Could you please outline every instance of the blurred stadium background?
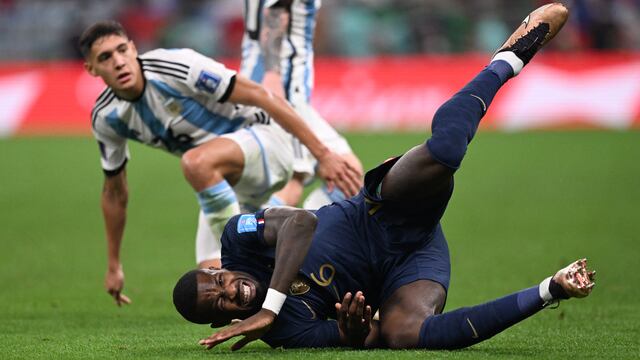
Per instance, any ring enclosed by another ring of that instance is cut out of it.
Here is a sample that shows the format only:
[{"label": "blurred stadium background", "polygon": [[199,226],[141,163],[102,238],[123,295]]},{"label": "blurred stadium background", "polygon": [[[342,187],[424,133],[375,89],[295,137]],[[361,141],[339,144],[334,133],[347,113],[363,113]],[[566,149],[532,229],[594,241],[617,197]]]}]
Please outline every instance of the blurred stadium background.
[{"label": "blurred stadium background", "polygon": [[[499,1],[352,0],[348,1],[325,1],[319,15],[316,35],[317,75],[313,100],[320,112],[340,130],[364,129],[368,130],[423,129],[438,105],[478,70],[529,10],[544,1]],[[141,52],[158,47],[191,47],[237,68],[243,31],[242,0],[59,1],[5,0],[0,2],[0,106],[3,110],[0,135],[7,136],[18,133],[88,133],[87,116],[103,84],[83,72],[76,45],[78,36],[86,26],[100,19],[117,19],[123,23]],[[569,23],[546,52],[549,56],[539,58],[519,80],[504,91],[494,105],[485,126],[509,130],[562,127],[584,127],[626,129],[640,126],[640,0],[575,0],[568,2],[574,10]]]},{"label": "blurred stadium background", "polygon": [[[100,357],[135,358],[200,358],[208,355],[194,343],[212,330],[185,323],[174,311],[168,296],[176,278],[194,264],[193,251],[197,206],[174,158],[133,143],[128,175],[131,194],[128,223],[123,246],[123,262],[127,275],[126,292],[135,303],[126,309],[117,309],[102,288],[105,267],[104,234],[98,199],[102,181],[97,148],[90,135],[89,114],[102,83],[84,73],[75,43],[81,31],[96,20],[115,18],[124,24],[141,52],[157,47],[191,47],[237,68],[243,27],[241,0],[52,1],[40,0],[0,0],[0,263],[0,358],[77,358]],[[572,18],[556,40],[497,96],[457,178],[457,189],[443,223],[451,246],[453,274],[447,309],[478,303],[534,283],[574,259],[586,255],[599,273],[598,286],[590,299],[565,303],[558,311],[547,311],[488,342],[460,352],[428,355],[435,358],[574,358],[636,358],[640,351],[640,275],[635,269],[640,253],[638,204],[640,196],[640,0],[572,0]],[[367,168],[422,141],[436,107],[476,73],[527,12],[545,1],[523,0],[323,0],[316,36],[316,87],[312,100],[321,114],[345,133]],[[233,358],[369,358],[373,357],[416,358],[421,352],[271,352],[259,343]]]}]

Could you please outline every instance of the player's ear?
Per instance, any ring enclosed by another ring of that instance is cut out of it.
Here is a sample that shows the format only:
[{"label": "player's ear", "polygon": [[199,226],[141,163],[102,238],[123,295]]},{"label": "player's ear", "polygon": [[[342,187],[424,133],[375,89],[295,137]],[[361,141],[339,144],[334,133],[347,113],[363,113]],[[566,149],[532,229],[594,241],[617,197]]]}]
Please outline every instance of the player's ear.
[{"label": "player's ear", "polygon": [[136,57],[138,56],[138,52],[134,42],[132,41],[134,40],[129,40],[129,45],[134,56]]},{"label": "player's ear", "polygon": [[93,66],[90,62],[91,61],[86,60],[83,65],[86,71],[93,76],[96,77],[98,76]]}]

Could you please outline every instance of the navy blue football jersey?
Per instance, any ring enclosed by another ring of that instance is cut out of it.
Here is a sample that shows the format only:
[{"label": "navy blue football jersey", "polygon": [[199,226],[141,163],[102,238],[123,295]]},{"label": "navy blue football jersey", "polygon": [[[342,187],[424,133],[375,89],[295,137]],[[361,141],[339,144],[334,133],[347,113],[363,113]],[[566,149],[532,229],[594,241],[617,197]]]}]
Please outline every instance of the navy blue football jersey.
[{"label": "navy blue football jersey", "polygon": [[[335,304],[349,291],[354,292],[359,290],[368,291],[375,282],[368,261],[369,250],[365,243],[356,241],[355,229],[345,216],[343,208],[337,205],[331,205],[316,211],[319,221],[311,246],[299,274],[299,281],[309,288],[305,291],[291,291],[273,327],[263,340],[272,346],[298,347],[312,347],[339,346],[339,340],[336,322],[327,319],[335,318]],[[274,265],[274,249],[266,245],[263,238],[264,221],[263,212],[239,215],[229,220],[222,237],[222,259],[223,267],[229,270],[247,272],[268,286]]]},{"label": "navy blue football jersey", "polygon": [[[372,190],[395,161],[384,164],[368,173],[361,193],[353,198],[323,207],[315,212],[318,222],[309,250],[298,275],[298,279],[292,285],[286,301],[272,328],[262,339],[271,346],[296,347],[323,347],[339,345],[339,335],[335,318],[335,303],[340,302],[347,292],[363,291],[367,303],[375,311],[398,287],[420,279],[425,279],[439,282],[446,290],[449,284],[450,268],[448,247],[441,228],[438,222],[442,214],[441,207],[436,205],[434,212],[422,212],[422,222],[416,221],[402,222],[398,207],[385,206],[384,200],[377,198]],[[222,266],[229,270],[247,272],[268,286],[274,266],[275,249],[266,244],[263,236],[265,219],[263,211],[254,214],[235,215],[228,223],[222,237]],[[417,214],[406,213],[404,219],[417,219]]]}]

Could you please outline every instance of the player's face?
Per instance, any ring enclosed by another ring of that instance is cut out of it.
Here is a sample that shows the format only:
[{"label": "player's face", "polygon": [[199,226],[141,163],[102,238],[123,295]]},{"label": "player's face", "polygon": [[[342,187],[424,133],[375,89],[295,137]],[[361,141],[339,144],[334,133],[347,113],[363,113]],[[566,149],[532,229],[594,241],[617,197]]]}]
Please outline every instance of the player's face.
[{"label": "player's face", "polygon": [[208,270],[202,270],[197,274],[198,286],[198,292],[197,305],[199,309],[215,316],[216,320],[213,325],[220,326],[230,323],[232,319],[243,319],[253,314],[261,305],[260,301],[264,299],[265,293],[264,287],[248,273],[230,271],[223,269],[219,270],[215,269]]},{"label": "player's face", "polygon": [[142,77],[140,66],[137,60],[137,51],[133,42],[125,37],[117,35],[109,35],[98,39],[92,45],[90,53],[85,62],[85,67],[92,75],[101,77],[105,83],[115,91],[117,95],[127,99],[133,99],[138,97],[142,92],[144,88],[144,81]]}]

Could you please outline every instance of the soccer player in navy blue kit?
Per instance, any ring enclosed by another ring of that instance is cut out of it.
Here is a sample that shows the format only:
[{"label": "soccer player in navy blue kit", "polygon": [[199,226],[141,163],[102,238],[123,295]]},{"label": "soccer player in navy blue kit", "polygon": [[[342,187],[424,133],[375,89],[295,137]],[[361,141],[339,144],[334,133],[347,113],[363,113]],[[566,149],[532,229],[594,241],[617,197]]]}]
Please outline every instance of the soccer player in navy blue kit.
[{"label": "soccer player in navy blue kit", "polygon": [[[458,168],[483,116],[499,88],[510,78],[518,74],[540,48],[558,32],[568,18],[568,11],[562,4],[550,4],[533,11],[493,57],[491,63],[438,110],[434,117],[431,138],[400,157],[389,160],[366,174],[364,188],[354,198],[324,207],[315,212],[283,207],[237,216],[231,219],[225,229],[222,241],[222,269],[195,270],[187,273],[178,282],[173,293],[176,309],[189,321],[224,326],[236,319],[240,321],[199,342],[208,349],[236,336],[245,335],[231,347],[237,349],[258,338],[275,347],[333,347],[337,346],[444,349],[462,348],[487,339],[543,309],[548,304],[572,297],[585,297],[592,291],[595,272],[587,270],[585,259],[578,260],[537,285],[483,304],[443,313],[450,276],[450,264],[447,243],[439,223],[453,191],[453,174]],[[380,321],[373,320],[372,315],[378,309]]]}]

